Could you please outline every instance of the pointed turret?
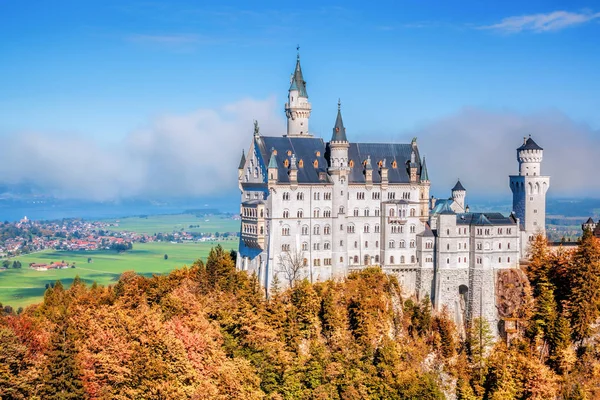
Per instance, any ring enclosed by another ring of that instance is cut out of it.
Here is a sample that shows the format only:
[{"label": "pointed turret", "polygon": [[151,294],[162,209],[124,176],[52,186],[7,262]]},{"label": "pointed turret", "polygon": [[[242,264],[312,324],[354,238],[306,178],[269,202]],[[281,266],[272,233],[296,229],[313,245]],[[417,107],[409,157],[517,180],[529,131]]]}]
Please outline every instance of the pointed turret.
[{"label": "pointed turret", "polygon": [[288,92],[288,101],[285,105],[285,110],[287,118],[287,136],[292,137],[312,137],[309,131],[308,123],[311,112],[311,105],[309,102],[306,87],[306,81],[304,80],[300,63],[300,57],[298,52],[296,66],[290,80],[290,86]]},{"label": "pointed turret", "polygon": [[246,160],[245,155],[245,153],[243,149],[242,154],[238,169],[241,170],[243,170],[245,167]]},{"label": "pointed turret", "polygon": [[292,73],[291,83],[289,91],[296,90],[298,91],[298,96],[301,97],[308,98],[306,87],[306,83],[303,77],[300,62],[300,57],[298,52],[296,65],[293,75]]},{"label": "pointed turret", "polygon": [[342,101],[338,100],[338,110],[335,124],[333,130],[333,134],[330,142],[348,142],[346,135],[345,128],[343,124],[341,113],[341,102]]},{"label": "pointed turret", "polygon": [[276,152],[272,147],[271,151],[271,155],[270,160],[268,166],[268,184],[270,190],[274,187],[278,180],[278,169],[279,171],[278,164],[276,158]]},{"label": "pointed turret", "polygon": [[278,168],[278,164],[276,158],[275,153],[273,150],[272,152],[268,166],[269,169],[275,168],[276,169]]},{"label": "pointed turret", "polygon": [[452,189],[453,193],[455,191],[466,191],[466,190],[461,183],[459,179]]},{"label": "pointed turret", "polygon": [[425,157],[423,157],[423,161],[422,161],[420,178],[421,182],[429,181],[428,173],[426,164]]}]

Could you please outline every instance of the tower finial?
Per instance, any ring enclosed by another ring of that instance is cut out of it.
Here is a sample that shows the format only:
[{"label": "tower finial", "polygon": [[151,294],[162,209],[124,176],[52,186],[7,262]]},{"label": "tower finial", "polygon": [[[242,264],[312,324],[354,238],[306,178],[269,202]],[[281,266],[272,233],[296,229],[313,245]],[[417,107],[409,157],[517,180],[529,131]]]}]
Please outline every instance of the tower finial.
[{"label": "tower finial", "polygon": [[341,100],[342,99],[338,98],[338,111],[341,110]]},{"label": "tower finial", "polygon": [[297,52],[297,60],[301,59],[300,58],[299,51],[300,48],[299,43],[296,48]]},{"label": "tower finial", "polygon": [[258,121],[256,120],[254,120],[254,136],[256,137],[260,135]]}]

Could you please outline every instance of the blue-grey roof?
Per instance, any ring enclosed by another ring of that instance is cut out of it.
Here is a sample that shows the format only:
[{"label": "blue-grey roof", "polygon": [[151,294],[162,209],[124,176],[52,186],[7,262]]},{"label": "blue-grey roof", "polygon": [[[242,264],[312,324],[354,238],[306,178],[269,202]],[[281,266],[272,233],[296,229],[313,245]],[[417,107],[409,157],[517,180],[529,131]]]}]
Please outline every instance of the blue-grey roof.
[{"label": "blue-grey roof", "polygon": [[440,214],[455,214],[455,213],[450,206],[451,202],[444,202],[439,213]]},{"label": "blue-grey roof", "polygon": [[466,191],[466,190],[461,183],[459,179],[452,189],[452,191]]},{"label": "blue-grey roof", "polygon": [[482,225],[516,225],[516,220],[513,218],[507,217],[500,213],[461,213],[457,215],[457,224],[481,226]]},{"label": "blue-grey roof", "polygon": [[[407,168],[407,164],[410,160],[413,149],[412,144],[386,143],[351,143],[348,151],[349,159],[354,162],[354,167],[350,170],[349,183],[364,183],[365,179],[363,162],[370,156],[372,164],[379,165],[379,162],[385,160],[388,171],[388,183],[410,183],[410,176]],[[379,171],[374,171],[373,176],[373,183],[381,183],[381,175]],[[396,161],[396,167],[394,167],[394,161]],[[420,174],[419,169],[416,173]],[[418,151],[416,150],[418,160]]]},{"label": "blue-grey roof", "polygon": [[[298,183],[328,183],[327,171],[328,165],[324,155],[325,151],[325,144],[321,138],[297,137],[270,137],[262,136],[257,139],[257,144],[263,160],[267,160],[273,153],[273,149],[276,152],[275,159],[278,169],[278,181],[284,183],[289,183],[288,171],[291,164],[291,155],[294,154],[298,165],[301,159],[303,162],[303,167],[298,167],[297,172],[297,179]],[[326,178],[323,182],[320,178],[324,172]],[[318,165],[316,169],[313,164],[316,159]],[[288,163],[288,168],[285,167],[285,159]]]},{"label": "blue-grey roof", "polygon": [[449,206],[453,203],[453,199],[436,199],[435,207],[431,210],[431,214],[438,214],[447,206],[445,205]]},{"label": "blue-grey roof", "polygon": [[[261,136],[255,139],[262,160],[270,160],[274,149],[276,153],[275,158],[278,169],[278,181],[284,183],[289,182],[288,171],[291,164],[291,155],[295,154],[298,167],[298,183],[330,183],[327,171],[328,167],[329,145],[320,138],[298,137],[273,137]],[[388,170],[388,183],[408,183],[410,178],[407,167],[413,147],[409,144],[361,143],[349,143],[348,158],[354,162],[349,175],[349,183],[365,183],[364,162],[370,157],[372,163],[378,165],[380,161],[386,160],[386,166]],[[381,175],[378,168],[374,168],[373,175],[373,183],[381,183]],[[301,159],[303,163],[303,167],[298,166]],[[316,159],[317,167],[315,168],[313,164]],[[396,161],[396,168],[393,167],[393,161]],[[289,167],[284,166],[286,159]],[[417,160],[419,160],[417,148]]]},{"label": "blue-grey roof", "polygon": [[594,224],[594,222],[592,218],[590,216],[587,221],[586,220],[585,224]]},{"label": "blue-grey roof", "polygon": [[530,137],[524,141],[524,144],[517,149],[518,151],[523,150],[544,150]]},{"label": "blue-grey roof", "polygon": [[428,223],[425,223],[425,227],[424,231],[420,234],[420,236],[425,237],[434,237],[434,234],[430,227]]}]

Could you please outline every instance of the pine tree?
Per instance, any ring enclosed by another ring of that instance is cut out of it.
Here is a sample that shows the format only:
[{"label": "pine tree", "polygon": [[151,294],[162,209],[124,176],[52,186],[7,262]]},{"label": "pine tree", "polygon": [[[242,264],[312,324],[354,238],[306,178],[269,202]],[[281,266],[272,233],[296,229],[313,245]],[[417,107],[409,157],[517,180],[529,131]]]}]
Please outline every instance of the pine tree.
[{"label": "pine tree", "polygon": [[57,323],[56,330],[51,339],[50,351],[47,356],[46,365],[42,378],[43,384],[40,390],[41,397],[44,399],[53,400],[86,399],[87,395],[83,387],[80,371],[76,359],[77,352],[73,338],[68,325],[68,319],[64,314]]},{"label": "pine tree", "polygon": [[589,230],[586,230],[579,242],[579,246],[574,256],[574,268],[572,272],[572,277],[571,292],[568,301],[573,339],[581,343],[592,334],[591,327],[600,317],[600,243]]},{"label": "pine tree", "polygon": [[543,280],[548,281],[548,277],[550,269],[550,254],[547,245],[547,238],[543,235],[540,234],[535,236],[534,240],[530,243],[530,262],[526,271],[530,282],[533,287],[536,287],[539,282]]}]

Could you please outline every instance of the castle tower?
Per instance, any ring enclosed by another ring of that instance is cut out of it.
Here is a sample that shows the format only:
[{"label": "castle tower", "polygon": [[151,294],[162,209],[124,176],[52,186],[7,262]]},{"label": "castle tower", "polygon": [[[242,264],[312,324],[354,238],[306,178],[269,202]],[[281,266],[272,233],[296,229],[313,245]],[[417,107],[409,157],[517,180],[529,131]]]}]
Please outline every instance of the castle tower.
[{"label": "castle tower", "polygon": [[517,159],[519,163],[519,175],[510,175],[510,187],[513,193],[513,211],[520,222],[521,236],[521,257],[525,257],[528,246],[527,243],[533,239],[536,234],[545,234],[545,222],[546,194],[549,187],[550,176],[541,176],[541,164],[543,157],[543,149],[530,137],[524,139],[523,145],[517,149]]},{"label": "castle tower", "polygon": [[333,229],[332,230],[332,276],[334,279],[344,277],[349,260],[347,260],[346,220],[348,205],[348,177],[350,170],[348,164],[348,155],[349,143],[346,136],[341,114],[341,104],[338,100],[338,112],[331,140],[329,144],[329,166],[328,171],[333,181],[332,204]]},{"label": "castle tower", "polygon": [[300,57],[298,52],[296,66],[291,78],[288,96],[288,101],[285,105],[285,110],[287,118],[287,136],[292,137],[313,137],[310,133],[308,124],[311,111],[311,105],[308,101],[308,97],[306,87],[306,83],[303,78],[300,62]]},{"label": "castle tower", "polygon": [[459,179],[453,188],[452,188],[451,194],[452,192],[452,198],[457,204],[459,206],[457,211],[455,212],[465,212],[465,204],[466,190],[461,183]]}]

